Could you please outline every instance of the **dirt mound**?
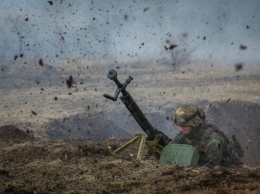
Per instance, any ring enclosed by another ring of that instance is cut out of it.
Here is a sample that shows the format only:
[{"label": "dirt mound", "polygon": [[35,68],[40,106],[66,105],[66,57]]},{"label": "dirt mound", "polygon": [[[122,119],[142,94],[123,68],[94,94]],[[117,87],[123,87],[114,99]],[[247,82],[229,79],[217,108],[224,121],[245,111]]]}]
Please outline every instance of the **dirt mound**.
[{"label": "dirt mound", "polygon": [[124,159],[123,155],[128,153],[137,154],[136,149],[139,145],[134,145],[124,152],[117,158],[110,156],[106,151],[109,144],[115,149],[128,140],[111,139],[100,142],[77,140],[41,141],[35,140],[22,144],[4,144],[0,149],[0,193],[95,193],[129,193],[133,194],[146,193],[221,193],[246,193],[255,194],[260,192],[260,168],[248,168],[230,169],[219,167],[212,169],[203,167],[197,168],[186,168],[170,165],[160,165],[155,158],[143,159],[140,167],[136,167],[131,161]]},{"label": "dirt mound", "polygon": [[[243,161],[246,164],[252,166],[260,166],[260,156],[253,154],[260,152],[259,143],[260,145],[260,119],[260,107],[259,103],[233,100],[230,99],[226,101],[200,101],[195,103],[195,105],[205,110],[209,122],[215,125],[227,135],[230,140],[232,135],[236,135],[244,150],[245,154]],[[113,137],[118,138],[130,138],[134,136],[134,134],[143,132],[130,114],[127,109],[123,107],[124,108],[113,109],[106,113],[105,110],[101,113],[93,114],[78,114],[62,119],[55,119],[46,125],[46,135],[52,139],[60,139],[64,138],[71,139],[79,139],[100,140]],[[148,119],[154,127],[162,131],[172,139],[177,133],[179,129],[172,122],[170,118],[174,109],[173,107],[177,108],[185,104],[176,104],[166,108],[157,110],[153,107],[145,107],[144,112],[148,112],[146,115]],[[153,110],[152,113],[148,111]]]},{"label": "dirt mound", "polygon": [[218,126],[218,128],[224,132],[230,139],[233,134],[237,137],[243,148],[245,153],[243,160],[247,165],[254,166],[260,166],[260,156],[254,154],[260,152],[260,119],[259,121],[260,115],[260,103],[252,103],[244,101],[237,101],[229,100],[225,102],[211,102],[206,109],[207,116],[210,120],[210,122]]},{"label": "dirt mound", "polygon": [[97,114],[91,113],[93,114],[77,114],[70,117],[59,119],[55,119],[51,121],[47,124],[45,134],[51,139],[64,139],[62,138],[71,139],[83,139],[96,140],[100,140],[112,137],[123,138],[129,137],[130,133],[122,127],[113,121],[107,119],[105,115],[102,112]]},{"label": "dirt mound", "polygon": [[30,137],[29,132],[26,132],[20,129],[15,126],[11,125],[4,125],[6,126],[1,126],[0,129],[0,139],[4,140],[17,139],[24,140],[29,138]]}]

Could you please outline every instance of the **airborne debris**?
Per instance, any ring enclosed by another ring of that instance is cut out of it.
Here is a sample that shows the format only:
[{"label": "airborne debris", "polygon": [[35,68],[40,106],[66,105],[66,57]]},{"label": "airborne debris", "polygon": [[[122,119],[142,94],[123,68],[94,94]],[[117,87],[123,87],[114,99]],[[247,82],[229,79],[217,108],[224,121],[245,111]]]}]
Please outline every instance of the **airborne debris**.
[{"label": "airborne debris", "polygon": [[240,50],[246,50],[247,48],[247,46],[246,45],[242,45],[241,43],[240,48]]},{"label": "airborne debris", "polygon": [[187,38],[188,37],[188,33],[187,32],[183,32],[185,33],[182,33],[182,37]]},{"label": "airborne debris", "polygon": [[[170,44],[170,46],[169,47],[165,46],[164,47],[167,51],[168,49],[171,50],[178,46],[177,44]],[[166,43],[170,43],[169,40],[166,40]]]},{"label": "airborne debris", "polygon": [[177,44],[171,44],[169,47],[170,50],[175,49],[173,48],[177,47]]},{"label": "airborne debris", "polygon": [[44,64],[42,58],[39,59],[39,64],[40,66],[44,66]]},{"label": "airborne debris", "polygon": [[235,64],[235,68],[237,72],[238,71],[242,70],[243,66],[243,64],[241,63],[237,64]]},{"label": "airborne debris", "polygon": [[147,7],[142,10],[145,12],[149,10],[149,7]]},{"label": "airborne debris", "polygon": [[167,39],[165,42],[168,44],[170,43],[170,40]]},{"label": "airborne debris", "polygon": [[68,88],[71,88],[73,83],[74,83],[72,75],[70,75],[69,79],[66,80],[66,81]]}]

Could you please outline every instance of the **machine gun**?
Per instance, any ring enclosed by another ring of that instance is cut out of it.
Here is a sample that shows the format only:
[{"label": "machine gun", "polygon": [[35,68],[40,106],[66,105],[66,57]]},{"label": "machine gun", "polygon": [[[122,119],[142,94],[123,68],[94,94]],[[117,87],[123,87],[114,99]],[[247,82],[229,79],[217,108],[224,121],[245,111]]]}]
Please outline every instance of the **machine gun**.
[{"label": "machine gun", "polygon": [[109,95],[104,93],[104,97],[111,100],[116,101],[120,93],[123,95],[119,97],[141,128],[147,135],[147,137],[141,134],[137,136],[113,152],[110,147],[108,148],[110,153],[114,156],[118,153],[122,151],[130,145],[137,141],[140,141],[139,149],[136,160],[133,159],[133,155],[130,155],[130,159],[137,165],[138,165],[141,159],[145,143],[148,148],[150,153],[152,153],[155,157],[159,159],[162,149],[172,140],[162,132],[153,127],[148,120],[132,97],[126,89],[127,86],[133,79],[130,75],[128,79],[127,78],[123,84],[119,81],[117,77],[117,72],[112,69],[106,74],[108,78],[114,81],[117,86],[117,88],[114,96]]}]

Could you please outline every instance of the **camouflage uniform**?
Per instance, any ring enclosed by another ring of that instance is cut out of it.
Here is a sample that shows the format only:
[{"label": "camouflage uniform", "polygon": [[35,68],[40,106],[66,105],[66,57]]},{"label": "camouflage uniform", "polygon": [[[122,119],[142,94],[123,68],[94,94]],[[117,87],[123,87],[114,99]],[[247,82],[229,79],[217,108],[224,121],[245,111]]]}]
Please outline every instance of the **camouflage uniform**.
[{"label": "camouflage uniform", "polygon": [[192,127],[191,132],[187,135],[184,136],[181,132],[173,139],[173,143],[187,144],[192,146],[196,149],[200,156],[199,161],[199,166],[208,166],[208,167],[220,165],[221,166],[232,167],[236,167],[243,164],[242,163],[239,158],[243,156],[243,151],[240,145],[236,140],[235,136],[232,137],[234,142],[229,141],[227,137],[215,126],[208,123],[205,119],[205,115],[204,111],[193,106],[190,105],[179,108],[175,113],[173,119],[176,125],[184,127]]}]

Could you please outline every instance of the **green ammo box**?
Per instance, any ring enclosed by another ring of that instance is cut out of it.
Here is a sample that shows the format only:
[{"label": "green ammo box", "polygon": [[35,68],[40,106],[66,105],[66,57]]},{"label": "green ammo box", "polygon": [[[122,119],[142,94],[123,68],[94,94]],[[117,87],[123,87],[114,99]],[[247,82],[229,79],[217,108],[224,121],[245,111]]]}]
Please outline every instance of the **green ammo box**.
[{"label": "green ammo box", "polygon": [[168,145],[163,148],[160,156],[159,163],[162,164],[171,164],[175,165],[177,164],[184,167],[194,167],[198,166],[199,155],[195,148],[193,146],[184,144],[175,144],[169,143]]}]

